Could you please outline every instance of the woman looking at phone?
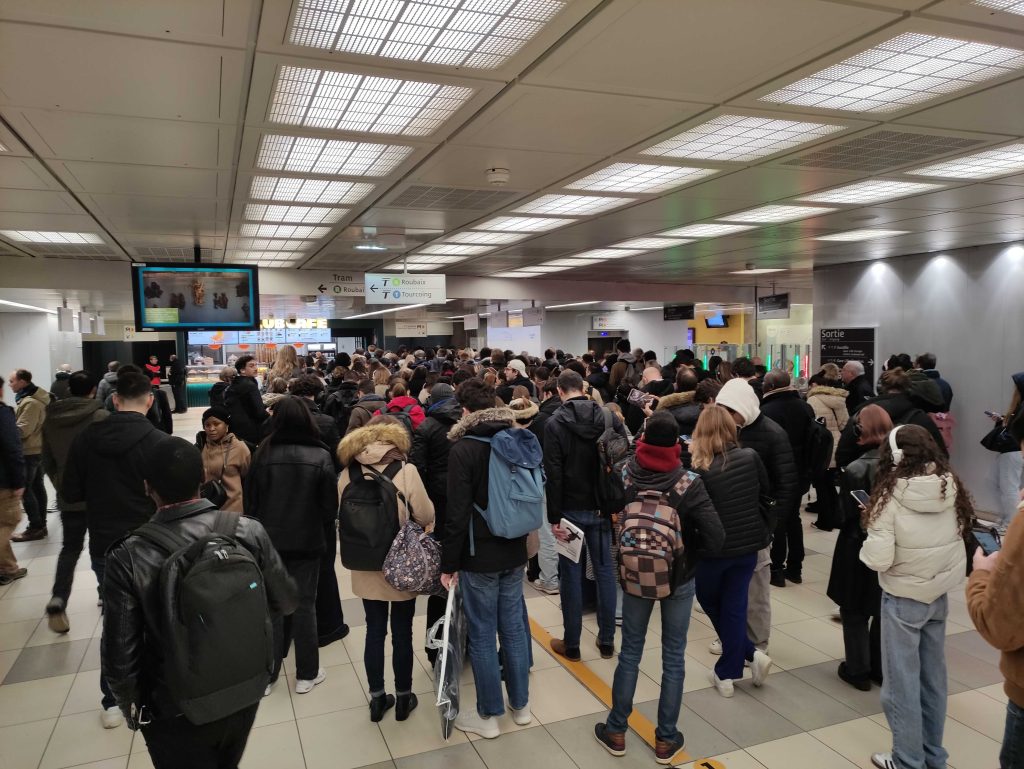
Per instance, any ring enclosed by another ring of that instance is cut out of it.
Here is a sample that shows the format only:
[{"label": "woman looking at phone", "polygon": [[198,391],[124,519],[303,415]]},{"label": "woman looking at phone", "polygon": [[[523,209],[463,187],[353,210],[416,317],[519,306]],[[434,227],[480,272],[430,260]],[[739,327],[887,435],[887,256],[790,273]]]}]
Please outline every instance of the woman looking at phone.
[{"label": "woman looking at phone", "polygon": [[841,492],[838,504],[840,530],[836,541],[827,594],[840,608],[846,660],[838,665],[838,677],[861,691],[870,691],[872,681],[882,684],[880,625],[881,592],[877,574],[860,562],[860,551],[866,535],[861,522],[864,507],[853,496],[853,492],[871,494],[876,476],[881,445],[893,427],[889,414],[878,405],[866,405],[854,418],[858,445],[869,450],[845,468],[840,477]]},{"label": "woman looking at phone", "polygon": [[942,745],[947,699],[947,678],[944,645],[949,591],[960,586],[966,572],[965,534],[975,513],[968,493],[949,465],[948,459],[926,430],[914,424],[895,427],[882,445],[874,491],[864,515],[868,535],[860,553],[861,562],[878,572],[882,595],[881,607],[883,680],[881,702],[892,733],[892,752],[873,754],[872,763],[880,769],[945,766],[949,755]]}]

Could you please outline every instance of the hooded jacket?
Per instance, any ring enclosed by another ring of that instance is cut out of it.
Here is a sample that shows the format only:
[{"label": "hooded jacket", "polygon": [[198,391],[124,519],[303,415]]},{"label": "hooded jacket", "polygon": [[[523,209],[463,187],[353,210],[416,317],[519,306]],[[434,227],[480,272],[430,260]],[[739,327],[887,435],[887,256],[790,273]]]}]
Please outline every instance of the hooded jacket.
[{"label": "hooded jacket", "polygon": [[538,412],[531,423],[528,428],[538,439],[543,449],[545,438],[545,428],[548,421],[557,411],[562,405],[560,400],[556,394],[539,403]]},{"label": "hooded jacket", "polygon": [[[391,462],[383,457],[395,448],[407,457],[412,443],[404,426],[392,424],[376,424],[365,426],[347,434],[339,446],[339,456],[344,469],[338,478],[338,497],[340,501],[351,481],[350,469],[354,462],[364,478],[370,475],[362,468],[371,467],[382,473]],[[403,525],[410,517],[426,531],[431,531],[435,525],[434,506],[414,465],[404,461],[393,482],[402,495],[398,499],[399,526]],[[380,571],[353,571],[351,572],[352,590],[356,596],[367,600],[400,601],[415,599],[416,594],[397,590],[387,583]],[[346,543],[343,538],[340,543],[341,552],[345,551]]]},{"label": "hooded jacket", "polygon": [[666,395],[658,401],[656,411],[667,410],[676,420],[679,427],[680,435],[692,436],[701,411],[701,404],[695,402],[696,392],[683,392]]},{"label": "hooded jacket", "polygon": [[[515,539],[500,538],[492,534],[484,518],[474,506],[487,510],[488,498],[489,466],[491,447],[486,443],[468,438],[467,436],[491,437],[505,429],[513,429],[514,413],[507,406],[473,412],[463,417],[449,432],[448,437],[453,443],[449,455],[446,521],[442,536],[442,573],[453,573],[460,570],[485,573],[491,573],[522,567],[527,561],[526,536]],[[470,520],[472,520],[475,555],[470,555]]]},{"label": "hooded jacket", "polygon": [[49,404],[51,399],[49,393],[36,385],[30,384],[16,395],[15,420],[21,436],[23,454],[27,456],[40,455],[42,451],[42,428],[46,415],[46,408]]},{"label": "hooded jacket", "polygon": [[948,413],[951,408],[951,404],[953,397],[953,391],[951,385],[943,378],[938,370],[932,369],[921,370],[924,375],[935,382],[939,389],[943,400],[942,411]]},{"label": "hooded jacket", "polygon": [[263,402],[255,378],[238,374],[224,392],[224,404],[231,414],[232,432],[240,439],[258,444],[261,438],[261,426],[269,418]]},{"label": "hooded jacket", "polygon": [[66,503],[84,503],[87,511],[90,556],[101,559],[112,543],[131,532],[155,513],[155,505],[146,493],[143,481],[148,453],[154,446],[169,438],[140,413],[122,410],[88,426],[72,440],[62,478],[62,498]]},{"label": "hooded jacket", "polygon": [[531,398],[535,396],[536,390],[532,381],[522,374],[517,374],[516,378],[505,385],[498,388],[496,394],[507,405],[513,398],[512,392],[516,386],[524,386],[528,391]]},{"label": "hooded jacket", "polygon": [[801,495],[810,483],[810,470],[807,455],[811,424],[815,416],[813,409],[804,400],[798,391],[792,388],[781,388],[764,393],[760,412],[784,429],[788,437],[801,482]]},{"label": "hooded jacket", "polygon": [[24,488],[25,484],[25,464],[20,437],[16,424],[14,410],[8,405],[0,400],[0,489],[6,490]]},{"label": "hooded jacket", "polygon": [[770,484],[764,465],[754,449],[733,447],[724,455],[717,455],[707,470],[696,471],[702,478],[703,484],[724,529],[724,542],[715,554],[708,557],[730,558],[747,555],[767,547],[771,539],[770,521],[761,512],[761,498],[769,495]]},{"label": "hooded jacket", "polygon": [[247,445],[229,431],[220,443],[205,441],[201,449],[204,471],[204,482],[219,480],[223,485],[227,494],[227,499],[221,509],[228,511],[242,513],[244,509],[243,502],[243,484],[251,465],[251,454]]},{"label": "hooded jacket", "polygon": [[425,414],[421,404],[416,399],[407,395],[394,398],[387,402],[386,407],[380,409],[374,414],[392,414],[403,412],[406,408],[410,408],[408,413],[412,423],[412,429],[415,431],[423,422],[425,418]]},{"label": "hooded jacket", "polygon": [[631,365],[635,374],[636,383],[638,383],[642,374],[642,363],[637,361],[636,357],[631,353],[621,353],[612,367],[609,373],[608,389],[610,393],[614,395],[617,389],[625,378]]},{"label": "hooded jacket", "polygon": [[463,417],[463,410],[453,396],[442,400],[428,407],[425,419],[412,435],[412,446],[409,460],[417,469],[433,505],[435,525],[438,531],[443,531],[445,523],[445,514],[447,503],[448,461],[451,444],[447,437],[450,430]]},{"label": "hooded jacket", "polygon": [[[902,393],[891,393],[877,396],[861,406],[872,404],[880,406],[889,414],[894,426],[905,424],[915,424],[927,430],[941,451],[946,452],[945,443],[941,433],[933,420],[919,408],[915,406],[909,397]],[[836,462],[839,467],[845,467],[864,453],[866,449],[858,444],[855,432],[856,412],[851,412],[849,421],[841,433],[836,452]]]},{"label": "hooded jacket", "polygon": [[100,401],[94,399],[71,396],[51,403],[47,408],[46,420],[43,425],[43,441],[41,465],[45,473],[50,476],[54,486],[58,491],[58,501],[61,512],[85,511],[86,507],[82,502],[74,504],[61,499],[62,479],[73,440],[81,432],[91,424],[102,421],[110,416]]},{"label": "hooded jacket", "polygon": [[930,603],[962,583],[966,570],[966,552],[963,537],[959,530],[955,508],[957,484],[952,474],[941,477],[933,474],[897,480],[891,496],[867,530],[867,538],[861,550],[860,559],[869,568],[879,573],[879,582],[883,590],[895,596],[908,598],[924,603]]},{"label": "hooded jacket", "polygon": [[907,372],[910,379],[910,388],[909,395],[912,401],[920,408],[928,413],[943,412],[948,410],[945,406],[946,401],[940,388],[935,380],[929,377],[923,370],[914,369]]},{"label": "hooded jacket", "polygon": [[368,394],[359,398],[352,410],[346,433],[366,425],[372,418],[375,413],[379,411],[387,405],[387,401],[383,396],[375,394]]},{"label": "hooded jacket", "polygon": [[54,381],[51,385],[49,392],[53,400],[59,400],[68,397],[70,393],[69,388],[70,373],[63,371],[58,371],[55,375]]},{"label": "hooded jacket", "polygon": [[843,388],[820,386],[816,385],[809,389],[807,395],[807,402],[811,407],[816,418],[822,418],[833,438],[832,458],[830,467],[836,467],[835,457],[842,431],[849,420],[849,415],[846,403],[847,393]]},{"label": "hooded jacket", "polygon": [[[546,493],[548,520],[555,525],[561,520],[564,511],[596,511],[598,507],[594,489],[596,485],[599,463],[596,440],[605,430],[604,411],[599,405],[580,395],[564,402],[546,424],[543,445],[545,470],[547,478]],[[615,431],[626,437],[625,427],[614,414],[612,422]]]},{"label": "hooded jacket", "polygon": [[108,372],[104,374],[97,387],[96,399],[101,403],[105,403],[108,397],[113,393],[116,386],[117,376],[117,372]]}]

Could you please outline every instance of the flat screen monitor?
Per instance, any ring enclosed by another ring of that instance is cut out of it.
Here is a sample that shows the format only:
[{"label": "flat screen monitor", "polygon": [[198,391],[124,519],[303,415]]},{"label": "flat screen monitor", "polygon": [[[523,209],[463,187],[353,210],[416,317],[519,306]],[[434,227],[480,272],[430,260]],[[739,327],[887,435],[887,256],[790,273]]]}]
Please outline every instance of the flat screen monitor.
[{"label": "flat screen monitor", "polygon": [[728,328],[728,317],[721,313],[705,316],[705,323],[707,328]]},{"label": "flat screen monitor", "polygon": [[178,330],[253,330],[259,328],[259,303],[258,268],[254,266],[221,264],[215,265],[151,264],[132,264],[132,281],[136,329],[141,331]]}]

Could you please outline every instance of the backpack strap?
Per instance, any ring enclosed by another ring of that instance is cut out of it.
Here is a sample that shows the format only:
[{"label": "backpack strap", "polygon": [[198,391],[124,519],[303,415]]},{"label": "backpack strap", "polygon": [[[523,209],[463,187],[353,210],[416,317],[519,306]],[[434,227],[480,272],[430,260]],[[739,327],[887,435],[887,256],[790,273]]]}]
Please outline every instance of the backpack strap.
[{"label": "backpack strap", "polygon": [[[475,557],[475,540],[474,531],[473,516],[471,513],[469,524],[469,541],[470,557]],[[492,441],[491,437],[478,436],[472,435],[466,435],[463,437],[490,445]],[[473,507],[476,512],[482,515],[485,511],[474,502]]]},{"label": "backpack strap", "polygon": [[213,533],[229,537],[234,538],[236,534],[239,518],[240,517],[238,513],[222,510],[217,510],[211,529]]},{"label": "backpack strap", "polygon": [[613,430],[613,418],[611,412],[607,408],[603,407],[601,409],[603,417],[605,431]]},{"label": "backpack strap", "polygon": [[136,529],[134,533],[165,551],[169,555],[184,547],[188,546],[191,542],[182,537],[165,525],[156,521],[148,521]]},{"label": "backpack strap", "polygon": [[371,466],[363,466],[363,469],[370,473],[371,476],[405,505],[410,520],[413,515],[413,508],[403,493],[394,482],[393,479],[403,467],[403,462],[397,460],[390,463],[382,473]]}]

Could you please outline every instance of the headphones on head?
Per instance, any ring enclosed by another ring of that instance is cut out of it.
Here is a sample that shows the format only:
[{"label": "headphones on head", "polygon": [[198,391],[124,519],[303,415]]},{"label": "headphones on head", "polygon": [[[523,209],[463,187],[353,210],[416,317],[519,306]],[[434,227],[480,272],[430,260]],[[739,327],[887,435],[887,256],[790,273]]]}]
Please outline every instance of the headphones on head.
[{"label": "headphones on head", "polygon": [[898,425],[889,432],[889,444],[892,455],[892,462],[894,466],[898,466],[901,462],[904,456],[904,451],[897,447],[896,439],[896,435],[901,426],[902,425]]}]

